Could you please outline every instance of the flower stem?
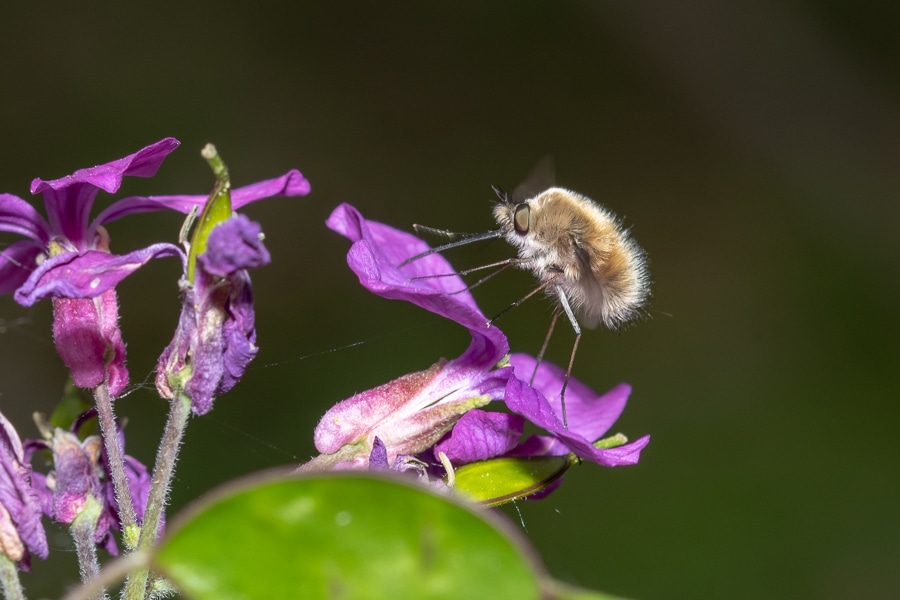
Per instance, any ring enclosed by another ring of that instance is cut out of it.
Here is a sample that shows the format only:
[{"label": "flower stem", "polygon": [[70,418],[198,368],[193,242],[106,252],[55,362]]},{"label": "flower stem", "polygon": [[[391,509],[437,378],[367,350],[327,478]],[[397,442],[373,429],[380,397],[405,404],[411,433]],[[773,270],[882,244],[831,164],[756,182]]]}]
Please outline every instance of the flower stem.
[{"label": "flower stem", "polygon": [[[175,390],[175,396],[170,402],[170,412],[158,453],[143,523],[137,547],[138,551],[148,550],[155,544],[161,519],[168,495],[178,453],[190,413],[191,401],[180,388]],[[127,600],[143,600],[149,576],[149,568],[142,568],[134,573],[129,579],[124,590],[123,597]]]},{"label": "flower stem", "polygon": [[[75,543],[82,583],[86,583],[95,579],[99,576],[100,569],[94,537],[96,530],[96,526],[102,511],[102,505],[94,496],[88,496],[84,507],[73,521],[70,530]],[[100,589],[92,598],[96,600],[109,598],[104,589]]]},{"label": "flower stem", "polygon": [[137,524],[130,489],[128,485],[123,456],[123,449],[120,445],[112,404],[107,383],[103,382],[93,390],[101,429],[113,481],[116,499],[119,509],[119,516],[123,529]]},{"label": "flower stem", "polygon": [[25,600],[24,590],[21,585],[16,564],[4,553],[0,551],[0,587],[2,587],[3,595],[6,600]]}]

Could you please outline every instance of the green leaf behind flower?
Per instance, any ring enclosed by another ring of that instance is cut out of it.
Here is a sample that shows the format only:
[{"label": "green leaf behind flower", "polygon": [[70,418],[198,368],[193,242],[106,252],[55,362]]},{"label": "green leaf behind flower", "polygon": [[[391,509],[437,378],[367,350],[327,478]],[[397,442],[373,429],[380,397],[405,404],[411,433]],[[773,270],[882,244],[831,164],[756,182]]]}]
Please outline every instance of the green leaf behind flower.
[{"label": "green leaf behind flower", "polygon": [[261,598],[389,598],[393,600],[432,598],[540,598],[542,571],[526,542],[507,523],[496,516],[402,482],[363,474],[301,478],[267,478],[252,485],[230,486],[173,523],[154,560],[155,566],[191,597],[198,599]]}]

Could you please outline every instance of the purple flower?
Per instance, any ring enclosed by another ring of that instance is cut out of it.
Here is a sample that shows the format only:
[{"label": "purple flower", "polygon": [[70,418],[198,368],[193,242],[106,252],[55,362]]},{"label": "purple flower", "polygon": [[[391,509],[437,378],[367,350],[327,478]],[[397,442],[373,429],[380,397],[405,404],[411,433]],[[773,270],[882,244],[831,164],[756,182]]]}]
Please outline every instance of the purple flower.
[{"label": "purple flower", "polygon": [[[564,370],[544,362],[535,374],[534,387],[527,384],[535,365],[535,359],[519,353],[508,358],[516,376],[507,368],[496,368],[508,351],[507,339],[495,326],[489,326],[483,315],[461,281],[447,261],[436,253],[399,267],[407,259],[428,249],[422,240],[379,223],[365,220],[355,208],[343,204],[332,213],[327,225],[355,242],[348,254],[348,263],[366,289],[384,297],[406,300],[468,327],[473,340],[462,357],[403,377],[339,403],[324,416],[316,429],[315,440],[318,451],[331,455],[347,448],[352,460],[337,464],[354,468],[395,463],[387,455],[416,454],[430,448],[435,456],[442,452],[455,466],[502,456],[548,456],[572,454],[608,467],[635,463],[650,437],[613,448],[598,448],[593,445],[609,430],[624,408],[631,388],[623,384],[600,396],[576,380],[570,380],[567,396],[568,429],[563,427],[559,411],[546,400],[562,390]],[[463,403],[476,397],[504,401],[513,414],[478,410],[488,402]],[[526,419],[550,433],[520,441]],[[385,446],[373,444],[376,436]]]},{"label": "purple flower", "polygon": [[29,552],[43,559],[49,555],[46,534],[41,521],[41,510],[40,499],[32,487],[31,476],[31,468],[24,456],[23,446],[16,431],[10,422],[0,412],[0,551],[26,571],[29,566]]},{"label": "purple flower", "polygon": [[405,300],[459,323],[469,330],[472,340],[465,352],[459,357],[450,361],[440,361],[428,369],[403,376],[393,381],[345,400],[328,411],[316,428],[315,441],[317,449],[324,454],[334,454],[343,448],[346,455],[338,466],[364,468],[368,464],[376,436],[384,443],[392,463],[397,456],[417,454],[430,447],[452,428],[459,418],[471,409],[502,397],[511,369],[495,368],[508,351],[507,340],[500,330],[490,325],[467,291],[456,294],[447,293],[466,287],[458,276],[414,279],[421,275],[454,273],[453,269],[442,256],[435,254],[400,268],[399,264],[405,259],[427,249],[425,242],[413,236],[379,223],[365,220],[355,208],[345,204],[338,207],[327,221],[328,226],[354,242],[348,253],[348,263],[364,287],[382,297]]},{"label": "purple flower", "polygon": [[191,408],[196,415],[203,415],[212,409],[214,397],[230,390],[240,378],[258,350],[255,340],[253,297],[247,269],[261,266],[270,262],[270,256],[262,242],[261,227],[243,215],[237,215],[217,225],[209,235],[206,251],[198,256],[194,282],[182,278],[183,298],[182,311],[175,337],[159,358],[156,385],[163,397],[174,398],[172,377],[179,378],[185,392],[191,399]]},{"label": "purple flower", "polygon": [[[49,475],[34,474],[33,488],[40,495],[43,512],[58,523],[71,524],[84,508],[90,495],[100,504],[102,509],[94,529],[94,542],[100,547],[104,547],[112,556],[119,553],[112,531],[121,531],[118,505],[105,449],[99,436],[91,435],[80,441],[77,432],[85,421],[97,415],[93,409],[80,416],[69,431],[57,427],[49,440],[28,440],[26,456],[30,457],[36,451],[46,449],[51,451],[54,469]],[[124,455],[126,474],[137,518],[141,520],[145,512],[151,481],[146,466],[132,456]],[[118,428],[118,442],[124,453],[124,436]]]},{"label": "purple flower", "polygon": [[[46,221],[28,202],[10,194],[0,194],[0,230],[20,234],[28,239],[11,244],[0,253],[0,293],[14,292],[16,301],[27,307],[44,298],[73,300],[65,303],[55,302],[55,332],[57,348],[79,387],[94,387],[108,377],[112,396],[118,395],[127,383],[124,346],[117,325],[117,312],[114,288],[120,281],[153,258],[180,255],[180,249],[170,244],[156,244],[122,255],[111,255],[104,225],[129,214],[168,209],[187,214],[207,201],[207,195],[128,197],[115,202],[90,220],[91,207],[100,190],[110,194],[117,192],[125,176],[152,177],[168,154],[180,144],[173,138],[166,138],[133,154],[106,164],[77,171],[71,175],[52,181],[34,179],[30,193],[43,195],[47,217]],[[232,201],[235,208],[272,195],[298,196],[309,192],[309,184],[295,169],[279,178],[250,185],[232,191]]]}]

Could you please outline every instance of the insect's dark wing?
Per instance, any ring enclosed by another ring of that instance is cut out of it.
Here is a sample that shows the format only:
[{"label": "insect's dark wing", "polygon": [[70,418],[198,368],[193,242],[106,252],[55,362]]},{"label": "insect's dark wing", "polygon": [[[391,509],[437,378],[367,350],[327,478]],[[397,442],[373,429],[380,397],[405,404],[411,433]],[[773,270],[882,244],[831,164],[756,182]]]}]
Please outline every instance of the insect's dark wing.
[{"label": "insect's dark wing", "polygon": [[548,154],[541,158],[525,179],[513,191],[511,195],[511,199],[514,204],[517,204],[534,197],[551,187],[555,187],[555,168],[553,156]]}]

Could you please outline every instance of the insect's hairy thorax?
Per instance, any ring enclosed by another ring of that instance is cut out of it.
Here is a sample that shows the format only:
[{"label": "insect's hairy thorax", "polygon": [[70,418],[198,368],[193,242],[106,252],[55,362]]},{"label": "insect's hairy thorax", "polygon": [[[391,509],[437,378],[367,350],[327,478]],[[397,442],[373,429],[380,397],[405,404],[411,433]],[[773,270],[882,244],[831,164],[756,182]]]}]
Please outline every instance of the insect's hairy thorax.
[{"label": "insect's hairy thorax", "polygon": [[[560,188],[552,188],[522,203],[502,202],[495,207],[494,214],[505,239],[518,249],[519,267],[532,271],[540,282],[553,281],[553,286],[546,289],[552,297],[564,292],[583,324],[591,329],[601,323],[613,329],[634,318],[646,299],[646,273],[642,252],[624,231],[615,215],[582,195]],[[516,215],[525,205],[528,212],[527,227],[522,218],[517,224]]]}]

